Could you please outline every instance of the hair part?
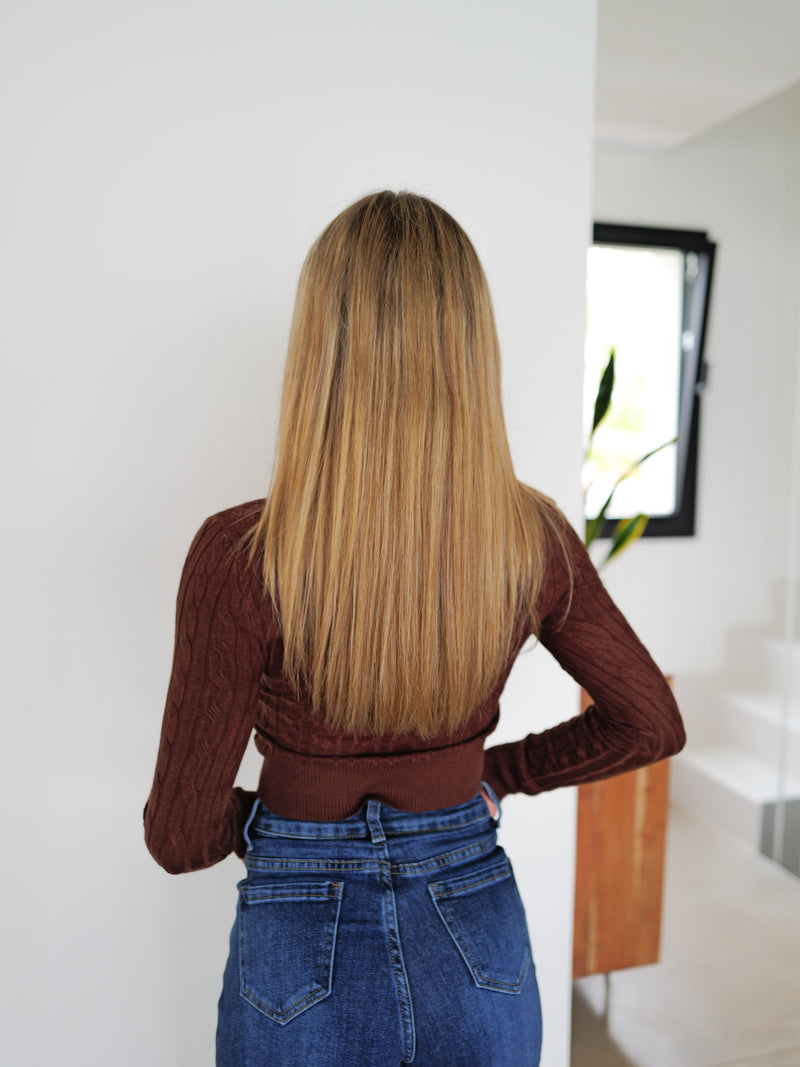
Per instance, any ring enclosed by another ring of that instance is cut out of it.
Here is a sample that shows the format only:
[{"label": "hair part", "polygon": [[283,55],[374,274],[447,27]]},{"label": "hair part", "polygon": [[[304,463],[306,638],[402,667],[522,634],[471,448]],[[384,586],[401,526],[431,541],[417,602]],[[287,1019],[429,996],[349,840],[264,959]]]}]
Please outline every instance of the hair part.
[{"label": "hair part", "polygon": [[415,732],[423,737],[459,728],[490,691],[508,658],[516,614],[526,609],[537,632],[536,603],[546,562],[546,523],[554,524],[555,506],[515,478],[502,413],[500,354],[489,291],[480,262],[465,232],[443,208],[418,195],[383,191],[364,197],[337,216],[314,243],[301,270],[285,369],[276,459],[271,488],[260,517],[251,532],[250,559],[261,558],[265,587],[275,606],[284,645],[284,673],[331,727],[358,734]]}]

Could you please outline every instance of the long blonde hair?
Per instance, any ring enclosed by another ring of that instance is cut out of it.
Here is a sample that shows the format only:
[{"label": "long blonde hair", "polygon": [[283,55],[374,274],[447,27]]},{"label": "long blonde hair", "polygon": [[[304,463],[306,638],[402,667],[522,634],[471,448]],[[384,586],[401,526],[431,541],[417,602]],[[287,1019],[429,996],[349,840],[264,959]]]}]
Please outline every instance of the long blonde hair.
[{"label": "long blonde hair", "polygon": [[489,291],[480,262],[465,232],[441,207],[418,195],[385,191],[364,197],[335,218],[312,246],[301,271],[288,348],[276,460],[271,489],[251,536],[250,561],[261,555],[265,587],[276,609],[284,647],[284,673],[329,725],[349,733],[416,733],[423,736],[456,730],[490,691],[509,656],[514,621],[521,607],[530,613],[536,629],[535,605],[545,563],[545,522],[552,522],[553,504],[515,479],[501,404],[500,355]]}]

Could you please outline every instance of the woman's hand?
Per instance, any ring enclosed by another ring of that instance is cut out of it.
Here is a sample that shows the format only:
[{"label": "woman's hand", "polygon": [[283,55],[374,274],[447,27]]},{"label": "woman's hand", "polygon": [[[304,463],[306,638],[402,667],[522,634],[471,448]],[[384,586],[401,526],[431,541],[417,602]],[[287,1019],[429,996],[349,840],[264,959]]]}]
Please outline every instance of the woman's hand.
[{"label": "woman's hand", "polygon": [[480,792],[481,795],[487,805],[490,814],[492,818],[497,818],[499,810],[496,804],[492,801],[484,787],[482,785]]}]

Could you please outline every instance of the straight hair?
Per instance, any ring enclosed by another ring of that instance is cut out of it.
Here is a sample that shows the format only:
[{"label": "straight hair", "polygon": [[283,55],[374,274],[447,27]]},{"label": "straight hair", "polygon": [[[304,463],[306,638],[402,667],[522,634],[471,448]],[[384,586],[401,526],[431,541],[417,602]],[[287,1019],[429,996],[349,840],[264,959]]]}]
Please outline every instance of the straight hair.
[{"label": "straight hair", "polygon": [[302,267],[291,328],[283,387],[277,450],[270,492],[250,536],[249,562],[260,557],[265,591],[272,599],[283,642],[285,675],[330,727],[351,734],[453,734],[487,696],[509,658],[518,611],[528,612],[534,633],[539,631],[536,604],[547,560],[547,527],[560,531],[555,504],[515,478],[502,411],[500,354],[489,290],[479,259],[463,228],[440,206],[414,193],[383,191],[362,198],[337,216],[314,243]]}]

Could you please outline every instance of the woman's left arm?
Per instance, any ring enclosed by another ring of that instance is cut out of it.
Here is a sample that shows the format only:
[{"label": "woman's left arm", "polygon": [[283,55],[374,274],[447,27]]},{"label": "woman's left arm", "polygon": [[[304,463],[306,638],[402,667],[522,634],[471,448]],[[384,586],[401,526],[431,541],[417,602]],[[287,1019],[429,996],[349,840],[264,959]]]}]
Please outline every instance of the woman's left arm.
[{"label": "woman's left arm", "polygon": [[486,750],[484,775],[500,797],[512,792],[534,794],[566,785],[596,781],[645,766],[677,753],[685,743],[685,732],[677,705],[666,679],[607,592],[577,533],[566,523],[566,540],[572,563],[574,584],[561,580],[561,591],[542,621],[540,641],[572,677],[588,692],[593,702],[584,713],[540,733]]},{"label": "woman's left arm", "polygon": [[174,652],[154,779],[144,811],[145,842],[154,859],[171,874],[201,869],[217,863],[233,851],[244,855],[243,827],[256,794],[232,786],[255,723],[259,682],[265,660],[263,623],[252,576],[246,572],[242,553],[234,554],[232,543],[214,515],[205,520],[192,542],[182,572],[177,599]]}]

